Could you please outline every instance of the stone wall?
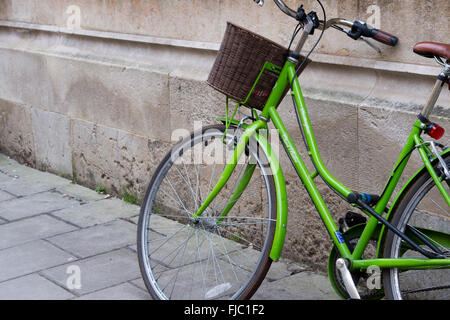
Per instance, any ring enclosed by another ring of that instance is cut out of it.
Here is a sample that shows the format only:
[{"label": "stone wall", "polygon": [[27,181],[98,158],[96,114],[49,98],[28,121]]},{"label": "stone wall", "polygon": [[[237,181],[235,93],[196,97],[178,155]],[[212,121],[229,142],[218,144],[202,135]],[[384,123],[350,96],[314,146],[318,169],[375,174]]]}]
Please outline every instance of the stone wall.
[{"label": "stone wall", "polygon": [[[90,187],[105,186],[109,192],[120,196],[126,193],[141,197],[154,169],[173,143],[171,133],[182,127],[192,131],[194,120],[209,124],[217,117],[224,115],[224,97],[204,83],[213,62],[227,21],[232,21],[285,45],[295,25],[268,0],[262,9],[250,1],[198,0],[186,1],[165,0],[107,1],[4,0],[0,5],[0,151],[32,166],[68,177]],[[314,62],[300,77],[321,153],[329,169],[345,184],[355,190],[377,193],[381,191],[417,113],[426,101],[439,69],[432,60],[412,54],[413,43],[425,40],[448,42],[450,4],[447,0],[424,1],[415,0],[397,1],[334,0],[324,2],[329,17],[338,16],[350,19],[368,19],[380,24],[380,28],[400,36],[399,47],[391,48],[381,45],[381,55],[361,41],[357,42],[334,30],[329,30],[312,57]],[[289,220],[287,244],[283,255],[307,263],[315,269],[324,269],[328,236],[286,156],[280,155],[288,185]],[[278,109],[303,155],[306,155],[290,101],[286,98]],[[450,132],[450,93],[445,89],[438,103],[436,118]],[[343,215],[348,206],[319,182],[320,188],[336,219]],[[420,162],[414,156],[406,172],[414,172]],[[320,12],[314,1],[304,1],[306,7]],[[292,7],[297,1],[287,1]]]}]

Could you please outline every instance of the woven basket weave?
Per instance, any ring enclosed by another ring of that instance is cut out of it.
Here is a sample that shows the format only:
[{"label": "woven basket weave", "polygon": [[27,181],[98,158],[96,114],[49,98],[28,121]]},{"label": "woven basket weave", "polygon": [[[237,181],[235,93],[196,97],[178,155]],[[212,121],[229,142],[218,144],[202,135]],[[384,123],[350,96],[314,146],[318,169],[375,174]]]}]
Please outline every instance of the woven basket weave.
[{"label": "woven basket weave", "polygon": [[[272,41],[250,31],[228,22],[225,34],[219,51],[214,64],[207,80],[208,84],[217,90],[230,97],[240,102],[245,101],[265,63],[269,62],[280,67],[284,65],[287,55],[288,50]],[[245,105],[252,108],[262,110],[278,77],[275,73],[265,70]],[[298,74],[300,74],[310,61],[309,59],[303,66]],[[304,57],[300,57],[300,63],[303,61]],[[283,97],[287,92],[289,88],[286,88]]]}]

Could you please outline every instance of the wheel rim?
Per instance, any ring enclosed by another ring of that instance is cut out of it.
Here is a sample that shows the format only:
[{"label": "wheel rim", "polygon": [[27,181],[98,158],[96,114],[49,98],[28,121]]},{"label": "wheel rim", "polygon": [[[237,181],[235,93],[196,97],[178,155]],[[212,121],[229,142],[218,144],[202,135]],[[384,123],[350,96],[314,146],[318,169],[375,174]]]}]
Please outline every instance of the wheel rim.
[{"label": "wheel rim", "polygon": [[[446,268],[426,270],[412,270],[402,271],[396,268],[389,269],[393,298],[396,299],[450,299],[450,269]],[[418,190],[405,209],[406,213],[399,219],[398,226],[400,230],[404,231],[407,224],[411,225],[417,228],[427,228],[443,232],[450,233],[450,212],[442,197],[436,187],[432,178],[429,178]],[[394,240],[391,252],[391,257],[397,258],[401,257],[418,258],[425,258],[420,253],[410,250],[406,250],[404,244],[398,236],[394,236]],[[433,243],[442,250],[449,250],[448,246],[443,246],[434,240]],[[448,184],[444,184],[448,193],[449,191]]]},{"label": "wheel rim", "polygon": [[[190,168],[185,161],[179,161],[183,157],[192,157],[188,151],[208,142],[210,149],[217,151],[217,142],[222,145],[221,138],[223,133],[216,129],[207,131],[202,135],[195,137],[193,143],[186,141],[174,149],[173,155],[160,170],[150,191],[143,211],[140,238],[142,257],[146,277],[155,295],[160,299],[183,299],[195,297],[194,299],[240,298],[246,295],[249,289],[257,282],[261,270],[268,261],[268,248],[272,241],[275,220],[271,198],[273,192],[268,169],[251,147],[248,159],[255,159],[259,168],[252,178],[249,185],[228,215],[217,225],[218,215],[227,202],[213,202],[203,215],[195,219],[191,217],[215,183],[214,178],[221,172],[221,167],[215,162],[207,167],[194,163]],[[230,196],[244,170],[245,163],[235,169],[236,181],[229,181],[224,199]],[[264,190],[258,190],[258,186],[253,187],[252,182],[259,175]],[[199,171],[207,172],[210,176],[206,181]],[[259,204],[255,195],[262,197]],[[253,201],[253,208],[246,203]],[[161,212],[154,212],[159,205]],[[227,140],[233,136],[228,133]],[[181,187],[184,192],[178,192]]]}]

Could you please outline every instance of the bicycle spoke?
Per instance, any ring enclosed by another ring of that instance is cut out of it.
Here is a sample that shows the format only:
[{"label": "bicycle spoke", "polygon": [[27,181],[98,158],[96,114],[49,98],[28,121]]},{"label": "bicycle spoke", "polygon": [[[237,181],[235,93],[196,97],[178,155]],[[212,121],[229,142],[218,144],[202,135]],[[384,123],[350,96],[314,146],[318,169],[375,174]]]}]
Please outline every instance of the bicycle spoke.
[{"label": "bicycle spoke", "polygon": [[[205,142],[207,156],[214,156],[215,149],[215,144],[209,142],[208,138],[193,136],[192,140],[181,144],[175,150],[184,149],[183,153],[175,152],[173,157],[161,166],[147,192],[147,201],[143,204],[148,209],[143,209],[139,223],[139,232],[148,234],[137,238],[145,240],[138,248],[141,266],[146,283],[152,296],[161,299],[194,299],[248,298],[249,288],[260,283],[258,277],[264,276],[266,272],[256,272],[262,268],[267,269],[266,264],[271,263],[267,255],[263,256],[271,242],[276,219],[275,191],[272,177],[264,178],[262,169],[252,171],[253,176],[244,189],[237,192],[250,158],[241,159],[232,174],[227,180],[223,188],[199,217],[192,217],[213,189],[223,173],[224,166],[218,162],[204,163],[187,161],[193,156],[192,151]],[[211,134],[221,141],[223,133],[216,131]],[[227,215],[220,216],[224,206],[228,206]],[[141,251],[147,252],[142,257]],[[219,147],[227,147],[221,143]]]},{"label": "bicycle spoke", "polygon": [[[426,172],[414,182],[409,192],[399,205],[398,213],[393,218],[393,224],[401,230],[405,230],[411,234],[423,248],[430,248],[436,252],[441,252],[445,255],[449,253],[447,234],[450,226],[449,211],[444,202],[442,196],[430,175]],[[402,270],[395,268],[387,270],[385,287],[389,298],[400,299],[444,299],[449,297],[450,283],[450,264],[437,267],[420,269]],[[390,233],[386,242],[386,258],[428,259],[406,244],[397,236]]]},{"label": "bicycle spoke", "polygon": [[[196,199],[194,191],[191,186],[190,181],[188,182],[181,173],[179,169],[175,166],[175,168],[179,174],[182,179],[186,182],[186,184],[189,188],[192,194],[193,198],[195,202],[195,209],[197,209],[198,208],[197,203],[197,197]],[[189,179],[189,177],[187,178]]]},{"label": "bicycle spoke", "polygon": [[179,202],[183,208],[188,214],[189,212],[189,216],[192,216],[192,212],[189,211],[185,206],[183,202],[180,198],[178,194],[170,181],[170,180],[167,176],[167,181],[169,184],[171,188],[174,192]]},{"label": "bicycle spoke", "polygon": [[430,200],[438,207],[439,207],[439,208],[442,212],[448,216],[450,216],[449,212],[447,211],[438,204],[435,200],[431,198]]},{"label": "bicycle spoke", "polygon": [[227,251],[222,235],[221,236],[220,231],[219,229],[217,230],[221,240],[222,240],[222,244],[224,251],[225,249],[226,254],[225,254],[228,260],[228,261],[232,267],[232,271],[238,283],[239,281],[239,280],[234,267],[234,263]]},{"label": "bicycle spoke", "polygon": [[160,188],[160,190],[175,202],[177,202],[182,205],[182,206],[186,212],[187,216],[189,217],[193,215],[193,213],[188,211],[184,206],[182,202],[180,201],[175,200],[174,198],[167,193],[164,189]]},{"label": "bicycle spoke", "polygon": [[[173,284],[171,292],[169,297],[172,297],[174,288],[175,288],[176,281],[178,277],[179,273],[181,269],[182,268],[178,268],[175,279],[173,282]],[[183,253],[181,261],[183,261],[184,256],[186,252],[187,245],[190,240],[192,236],[190,236],[185,242],[185,247],[184,245]],[[195,230],[192,232],[196,232]]]}]

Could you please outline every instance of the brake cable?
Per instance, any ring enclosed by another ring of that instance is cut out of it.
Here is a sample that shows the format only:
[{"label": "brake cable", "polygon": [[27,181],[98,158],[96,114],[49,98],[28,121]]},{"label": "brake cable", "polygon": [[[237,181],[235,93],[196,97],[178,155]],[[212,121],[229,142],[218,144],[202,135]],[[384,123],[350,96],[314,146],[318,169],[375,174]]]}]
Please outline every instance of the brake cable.
[{"label": "brake cable", "polygon": [[[293,87],[293,84],[294,80],[297,76],[297,75],[307,61],[312,52],[313,52],[318,44],[321,40],[325,31],[325,28],[323,28],[319,36],[319,37],[314,45],[296,70],[296,71],[290,85],[292,91]],[[326,14],[325,9],[320,0],[316,0],[319,4],[321,7],[324,17],[324,25],[326,25]]]}]

